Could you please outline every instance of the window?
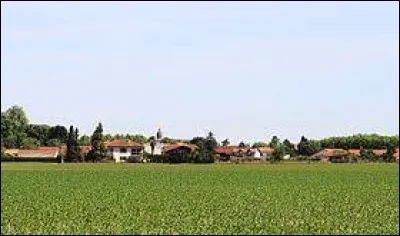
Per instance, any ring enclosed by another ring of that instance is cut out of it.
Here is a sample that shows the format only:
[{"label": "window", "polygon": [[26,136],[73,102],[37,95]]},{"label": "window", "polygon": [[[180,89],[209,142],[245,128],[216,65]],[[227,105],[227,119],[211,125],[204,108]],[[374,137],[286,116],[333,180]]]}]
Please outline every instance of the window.
[{"label": "window", "polygon": [[120,153],[127,153],[127,149],[125,148],[120,148]]},{"label": "window", "polygon": [[113,148],[108,148],[108,152],[112,153],[113,152]]},{"label": "window", "polygon": [[141,151],[140,149],[132,149],[131,152],[132,155],[139,155]]}]

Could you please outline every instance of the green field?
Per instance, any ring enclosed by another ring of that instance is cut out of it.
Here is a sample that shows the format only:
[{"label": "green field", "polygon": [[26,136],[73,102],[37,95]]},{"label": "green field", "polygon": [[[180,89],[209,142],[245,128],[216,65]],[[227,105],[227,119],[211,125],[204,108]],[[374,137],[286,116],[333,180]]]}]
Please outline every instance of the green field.
[{"label": "green field", "polygon": [[199,234],[395,234],[399,234],[399,164],[244,164],[240,165],[228,164],[197,165],[139,164],[81,164],[1,163],[1,234]]}]

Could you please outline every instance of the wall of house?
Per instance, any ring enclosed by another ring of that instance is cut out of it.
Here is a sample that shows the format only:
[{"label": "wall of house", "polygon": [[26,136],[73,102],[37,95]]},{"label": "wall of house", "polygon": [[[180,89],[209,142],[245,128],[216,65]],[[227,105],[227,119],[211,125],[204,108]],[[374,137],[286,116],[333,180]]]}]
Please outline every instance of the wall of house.
[{"label": "wall of house", "polygon": [[[128,147],[126,148],[127,152],[126,153],[122,153],[120,152],[121,148],[119,147],[109,147],[108,149],[108,153],[112,154],[113,158],[114,158],[115,162],[121,162],[121,159],[127,158],[131,156],[133,155],[131,153],[133,148]],[[138,149],[136,148],[135,148],[136,150]],[[112,152],[111,150],[112,148]]]},{"label": "wall of house", "polygon": [[[153,154],[156,155],[161,155],[163,150],[163,144],[160,142],[156,142],[154,148]],[[151,147],[150,143],[146,143],[144,147],[144,151],[150,154],[151,154]]]},{"label": "wall of house", "polygon": [[256,158],[260,158],[261,156],[260,152],[256,151],[253,153],[253,157]]}]

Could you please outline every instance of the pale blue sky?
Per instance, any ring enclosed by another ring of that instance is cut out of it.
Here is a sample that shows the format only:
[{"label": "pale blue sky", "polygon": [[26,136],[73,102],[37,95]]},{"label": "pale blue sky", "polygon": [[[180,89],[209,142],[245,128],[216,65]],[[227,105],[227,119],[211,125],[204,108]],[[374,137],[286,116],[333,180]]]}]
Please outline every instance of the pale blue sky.
[{"label": "pale blue sky", "polygon": [[230,138],[231,142],[269,140],[274,135],[297,142],[302,135],[313,138],[360,133],[398,134],[399,126],[399,6],[397,2],[318,2],[314,3],[283,2],[83,2],[1,2],[1,110],[15,104],[23,106],[32,123],[78,125],[82,133],[91,134],[99,121],[103,122],[105,133],[140,133],[151,136],[160,126],[167,137],[190,138],[212,130],[218,139]]}]

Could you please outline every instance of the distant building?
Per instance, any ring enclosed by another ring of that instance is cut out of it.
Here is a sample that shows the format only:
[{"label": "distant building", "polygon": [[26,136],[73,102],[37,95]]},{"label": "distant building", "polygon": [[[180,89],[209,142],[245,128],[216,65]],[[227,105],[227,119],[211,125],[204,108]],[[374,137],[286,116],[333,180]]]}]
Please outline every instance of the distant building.
[{"label": "distant building", "polygon": [[124,162],[131,158],[140,158],[143,153],[143,145],[139,144],[140,143],[133,142],[127,139],[120,139],[116,140],[113,140],[105,143],[105,145],[107,149],[107,153],[111,155],[115,161],[116,162]]}]

